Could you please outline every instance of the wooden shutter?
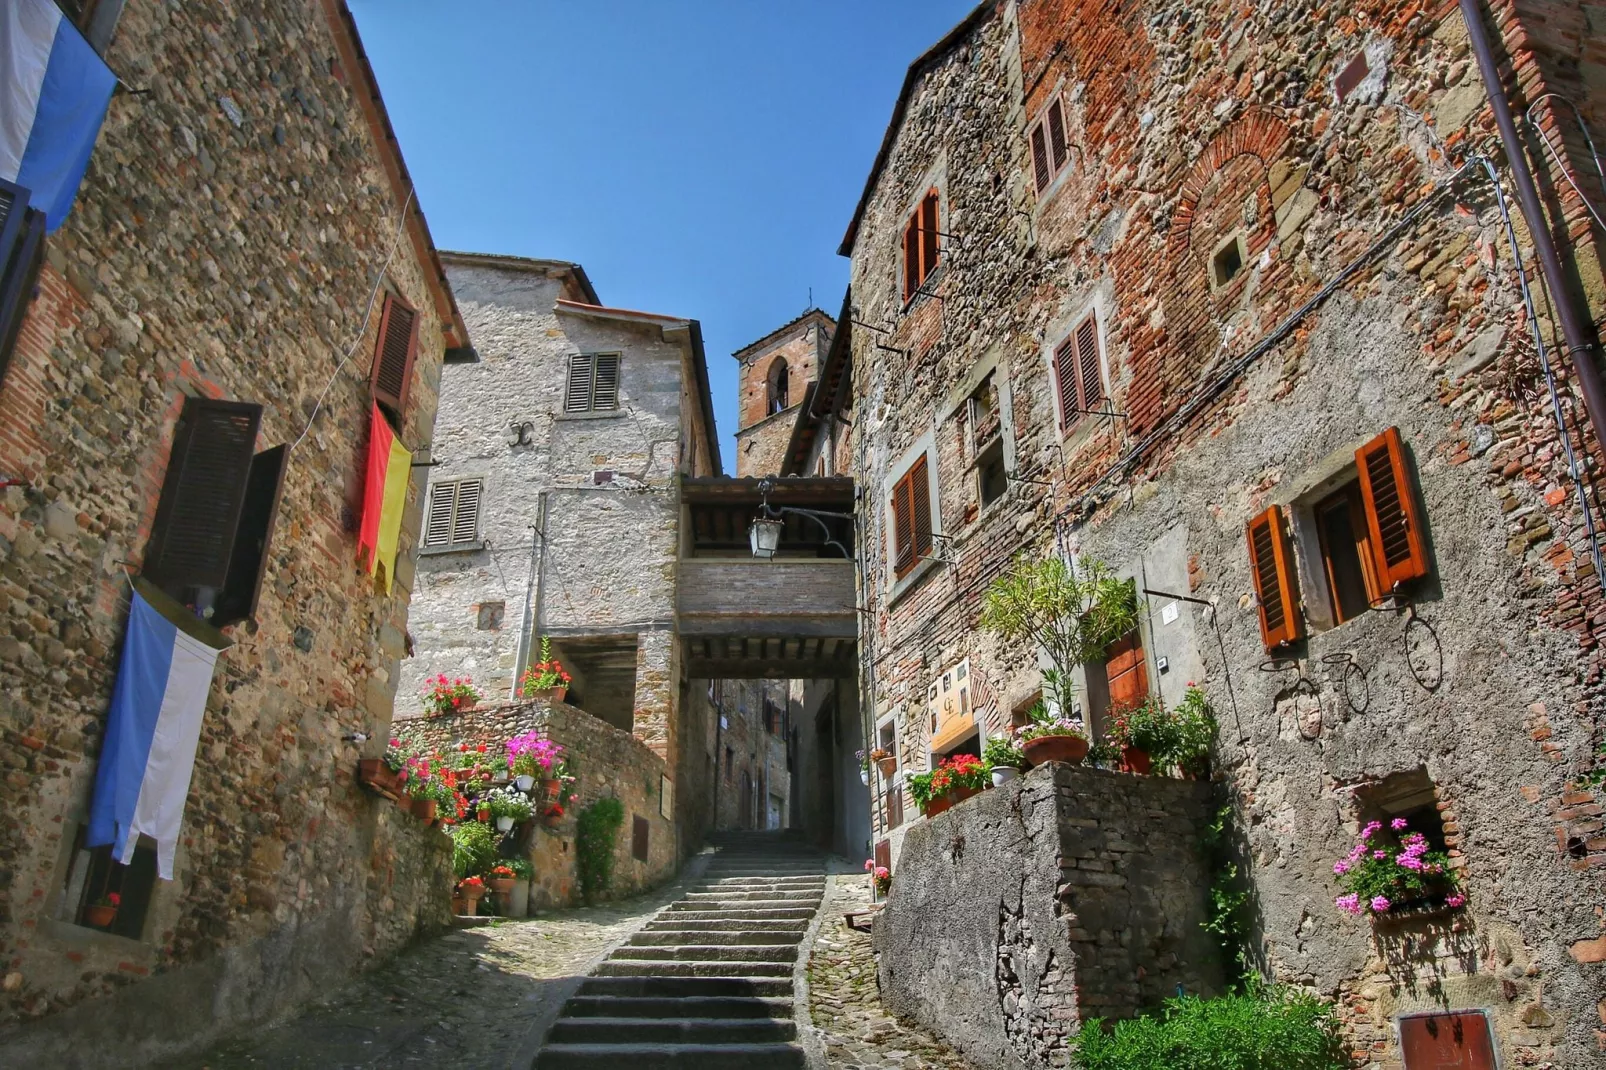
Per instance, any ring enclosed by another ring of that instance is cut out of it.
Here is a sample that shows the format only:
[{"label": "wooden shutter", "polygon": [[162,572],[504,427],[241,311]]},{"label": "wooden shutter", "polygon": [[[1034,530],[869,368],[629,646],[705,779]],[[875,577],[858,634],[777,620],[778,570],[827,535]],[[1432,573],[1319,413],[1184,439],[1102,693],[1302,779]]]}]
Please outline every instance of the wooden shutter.
[{"label": "wooden shutter", "polygon": [[573,354],[570,358],[569,373],[564,407],[566,412],[590,412],[593,407],[593,390],[595,359],[591,354]]},{"label": "wooden shutter", "polygon": [[1080,389],[1081,409],[1092,410],[1103,400],[1102,379],[1099,355],[1096,319],[1090,314],[1078,327],[1074,334],[1077,364],[1077,377]]},{"label": "wooden shutter", "polygon": [[227,579],[217,599],[211,624],[219,628],[254,616],[268,559],[267,553],[275,527],[284,476],[288,466],[289,448],[281,445],[257,454],[251,461],[246,491],[229,563]]},{"label": "wooden shutter", "polygon": [[1041,122],[1032,128],[1030,136],[1030,145],[1036,189],[1040,193],[1047,188],[1052,179],[1052,174],[1046,142],[1045,126]]},{"label": "wooden shutter", "polygon": [[919,285],[920,259],[918,212],[907,222],[904,237],[904,291],[903,298],[905,303],[911,301]]},{"label": "wooden shutter", "polygon": [[477,538],[478,520],[482,490],[482,482],[478,480],[467,480],[457,484],[456,503],[452,520],[451,539],[452,544],[472,542]]},{"label": "wooden shutter", "polygon": [[883,839],[875,844],[873,851],[873,857],[876,866],[886,868],[890,871],[891,865],[891,857],[890,840]]},{"label": "wooden shutter", "polygon": [[448,545],[452,537],[452,524],[458,484],[454,483],[435,484],[431,489],[428,514],[425,528],[424,545],[429,546]]},{"label": "wooden shutter", "polygon": [[591,408],[595,411],[613,410],[618,408],[620,368],[620,356],[616,354],[602,354],[593,358],[594,373]]},{"label": "wooden shutter", "polygon": [[641,862],[648,862],[649,854],[650,825],[646,818],[633,815],[632,842],[632,857]]},{"label": "wooden shutter", "polygon": [[940,227],[939,198],[936,190],[931,190],[922,201],[920,213],[921,241],[921,264],[920,283],[922,284],[935,268],[939,260],[939,232]]},{"label": "wooden shutter", "polygon": [[416,312],[398,297],[386,295],[379,331],[379,339],[371,373],[371,391],[375,400],[389,408],[399,427],[404,419],[417,346],[418,320]]},{"label": "wooden shutter", "polygon": [[1303,622],[1297,602],[1293,557],[1281,510],[1274,505],[1251,520],[1246,528],[1252,572],[1259,603],[1259,618],[1263,642],[1269,652],[1303,637]]},{"label": "wooden shutter", "polygon": [[914,505],[911,492],[912,485],[911,476],[907,474],[895,484],[892,499],[894,538],[894,559],[895,575],[901,579],[915,564]]},{"label": "wooden shutter", "polygon": [[261,409],[259,405],[192,397],[187,399],[176,427],[163,487],[144,556],[143,574],[181,602],[190,602],[193,587],[222,588],[226,581],[243,504],[249,482]]},{"label": "wooden shutter", "polygon": [[1047,117],[1049,159],[1051,174],[1057,175],[1067,162],[1068,148],[1061,100],[1056,99],[1048,106]]},{"label": "wooden shutter", "polygon": [[1081,416],[1077,385],[1075,338],[1074,333],[1058,346],[1055,352],[1054,367],[1058,394],[1060,402],[1062,428],[1070,428]]},{"label": "wooden shutter", "polygon": [[1106,652],[1105,670],[1110,704],[1129,706],[1141,703],[1149,696],[1145,657],[1140,632],[1134,629],[1130,634],[1110,646]]},{"label": "wooden shutter", "polygon": [[1481,1012],[1468,1011],[1459,1013],[1417,1016],[1400,1019],[1400,1037],[1405,1070],[1497,1070],[1487,1019]]},{"label": "wooden shutter", "polygon": [[913,522],[913,550],[916,561],[929,555],[932,548],[932,533],[935,528],[930,493],[930,482],[928,478],[926,457],[922,455],[910,470],[907,477],[910,482]]},{"label": "wooden shutter", "polygon": [[22,187],[0,181],[0,383],[3,383],[23,320],[33,295],[43,257],[45,226],[44,213],[29,208],[28,191]]},{"label": "wooden shutter", "polygon": [[1398,427],[1390,427],[1355,453],[1363,506],[1366,516],[1377,579],[1383,593],[1428,574],[1427,556],[1414,482],[1406,460]]}]

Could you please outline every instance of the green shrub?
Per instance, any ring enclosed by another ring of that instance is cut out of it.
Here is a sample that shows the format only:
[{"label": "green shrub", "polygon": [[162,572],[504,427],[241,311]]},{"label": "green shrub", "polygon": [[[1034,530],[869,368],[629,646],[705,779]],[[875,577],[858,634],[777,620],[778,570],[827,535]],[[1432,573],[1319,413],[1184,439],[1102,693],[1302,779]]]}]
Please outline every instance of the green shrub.
[{"label": "green shrub", "polygon": [[1259,992],[1211,999],[1184,997],[1166,1001],[1163,1014],[1119,1022],[1107,1033],[1098,1019],[1086,1022],[1074,1042],[1074,1065],[1084,1070],[1340,1070],[1347,1065],[1331,1009],[1313,996],[1288,990],[1270,989]]},{"label": "green shrub", "polygon": [[482,874],[497,862],[497,837],[487,824],[476,822],[465,822],[452,827],[451,834],[454,842],[453,859],[454,872],[459,879],[469,876]]},{"label": "green shrub", "polygon": [[608,891],[611,885],[616,839],[624,818],[624,808],[619,798],[610,796],[598,800],[580,812],[577,820],[576,843],[576,862],[581,893],[587,903],[593,902]]}]

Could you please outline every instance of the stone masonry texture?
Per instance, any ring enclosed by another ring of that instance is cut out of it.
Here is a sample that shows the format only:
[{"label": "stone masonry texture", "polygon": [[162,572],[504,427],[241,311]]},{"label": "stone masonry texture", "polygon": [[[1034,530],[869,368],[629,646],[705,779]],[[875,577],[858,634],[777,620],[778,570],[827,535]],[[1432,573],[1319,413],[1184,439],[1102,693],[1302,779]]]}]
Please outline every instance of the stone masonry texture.
[{"label": "stone masonry texture", "polygon": [[[1432,1010],[1485,1010],[1508,1064],[1575,1068],[1606,1065],[1602,798],[1581,782],[1602,742],[1601,588],[1491,183],[1473,154],[1503,157],[1458,7],[1391,0],[1357,6],[1021,2],[983,5],[958,33],[918,63],[847,243],[857,316],[892,333],[854,333],[852,467],[865,495],[866,607],[876,718],[895,716],[913,770],[931,761],[925,696],[936,675],[967,657],[983,731],[999,732],[1042,686],[1038,656],[977,629],[982,592],[1019,552],[1099,558],[1147,590],[1141,629],[1151,691],[1175,704],[1189,679],[1204,686],[1221,721],[1215,773],[1231,794],[1253,906],[1254,956],[1263,973],[1337,999],[1358,1064],[1398,1070],[1397,1017]],[[1431,571],[1393,607],[1335,624],[1308,509],[1322,490],[1353,474],[1355,448],[1397,426],[1419,494]],[[1332,864],[1355,837],[1370,793],[1392,775],[1424,775],[1469,904],[1452,926],[1387,932],[1337,912]],[[1507,52],[1515,111],[1528,109],[1576,176],[1593,173],[1570,113],[1548,91],[1573,99],[1598,137],[1606,124],[1600,9],[1572,3],[1496,3],[1485,19]],[[1287,671],[1267,672],[1243,526],[1269,505],[1289,507],[1305,639],[1287,650]],[[1577,296],[1601,319],[1601,247],[1582,203],[1537,142],[1531,153]],[[939,554],[900,580],[889,567],[889,487],[923,453],[932,471]],[[1003,418],[1012,483],[1000,500],[982,508],[965,426],[967,395],[986,368],[1008,389]],[[1098,374],[1114,418],[1060,413],[1052,360],[1058,345],[1091,313],[1098,334]],[[938,188],[948,240],[924,294],[903,305],[899,240],[917,198]],[[1538,327],[1556,373],[1567,440],[1595,472],[1601,444],[1584,422],[1571,362],[1540,292]],[[1057,99],[1065,115],[1068,167],[1039,195],[1026,130]],[[1216,250],[1241,241],[1244,269],[1221,286],[1210,277]],[[1363,54],[1369,73],[1340,100],[1336,76]],[[1529,231],[1517,215],[1517,241],[1536,280]]]},{"label": "stone masonry texture", "polygon": [[911,1019],[981,1066],[1065,1066],[1065,1037],[1087,1018],[1122,1018],[1183,989],[1201,995],[1220,991],[1221,977],[1215,946],[1204,929],[1210,874],[1198,843],[1209,813],[1210,786],[1199,782],[1128,776],[1082,767],[1052,765],[971,799],[908,832],[886,906],[875,919],[873,937],[882,1002],[892,1014]]},{"label": "stone masonry texture", "polygon": [[[309,997],[446,920],[450,851],[445,838],[363,792],[352,782],[358,757],[379,752],[391,715],[398,660],[411,588],[422,479],[410,484],[395,585],[385,594],[354,564],[377,315],[363,319],[375,281],[419,310],[419,352],[400,437],[412,449],[429,442],[443,351],[456,326],[415,205],[404,229],[405,172],[364,116],[372,94],[345,28],[344,4],[267,0],[196,5],[128,3],[107,60],[140,93],[115,95],[70,218],[47,242],[47,262],[0,397],[0,471],[23,482],[0,492],[0,747],[6,802],[0,837],[0,1063],[37,1066],[142,1065]],[[63,893],[75,834],[86,815],[129,603],[126,570],[139,571],[182,402],[191,395],[256,402],[264,406],[258,449],[294,442],[255,620],[235,625],[212,682],[172,882],[158,882],[140,939],[79,927]]]}]

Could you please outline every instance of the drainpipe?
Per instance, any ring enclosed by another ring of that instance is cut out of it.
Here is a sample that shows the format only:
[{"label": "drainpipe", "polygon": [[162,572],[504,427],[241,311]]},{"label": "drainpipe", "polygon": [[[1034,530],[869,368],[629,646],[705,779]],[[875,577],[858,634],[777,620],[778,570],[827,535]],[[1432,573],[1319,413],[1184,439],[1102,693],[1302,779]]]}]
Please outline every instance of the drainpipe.
[{"label": "drainpipe", "polygon": [[[1482,0],[1459,0],[1472,49],[1476,57],[1512,174],[1523,216],[1526,220],[1582,392],[1587,415],[1599,446],[1606,447],[1606,391],[1595,363],[1596,345],[1592,323],[1583,315],[1567,285],[1563,270],[1521,143],[1482,16]],[[1606,582],[1606,577],[1596,577],[1599,582]]]},{"label": "drainpipe", "polygon": [[536,613],[536,603],[540,596],[540,582],[545,549],[545,532],[548,491],[541,491],[538,495],[536,522],[532,529],[531,555],[523,615],[510,698],[518,700],[522,675],[530,653],[533,632],[539,623]]}]

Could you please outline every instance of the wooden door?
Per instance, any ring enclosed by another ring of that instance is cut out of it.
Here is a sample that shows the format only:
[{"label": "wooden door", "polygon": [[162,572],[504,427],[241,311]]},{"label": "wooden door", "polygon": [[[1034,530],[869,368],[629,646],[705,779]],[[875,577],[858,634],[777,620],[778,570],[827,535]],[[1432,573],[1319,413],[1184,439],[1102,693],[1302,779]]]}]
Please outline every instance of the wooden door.
[{"label": "wooden door", "polygon": [[1135,630],[1107,649],[1105,669],[1108,689],[1108,698],[1111,706],[1128,706],[1140,704],[1149,696],[1144,652],[1139,631]]},{"label": "wooden door", "polygon": [[1492,1041],[1486,1017],[1480,1012],[1459,1013],[1410,1017],[1400,1019],[1401,1041],[1405,1070],[1496,1070]]}]

